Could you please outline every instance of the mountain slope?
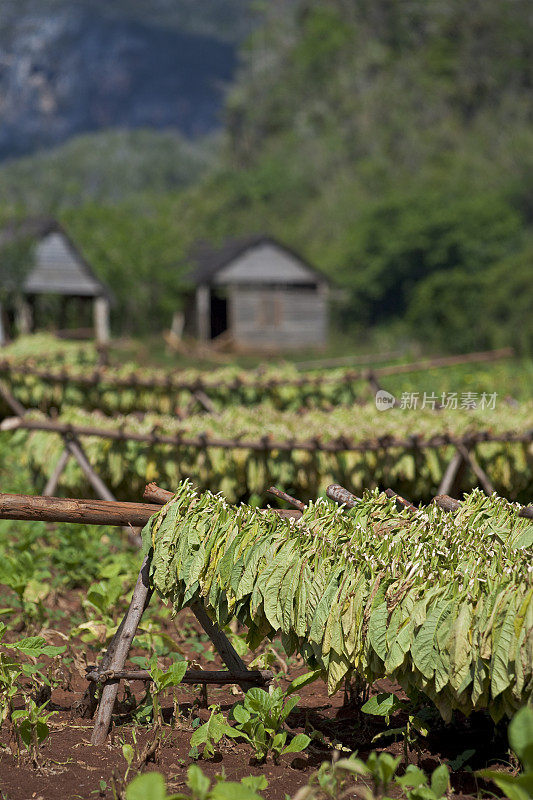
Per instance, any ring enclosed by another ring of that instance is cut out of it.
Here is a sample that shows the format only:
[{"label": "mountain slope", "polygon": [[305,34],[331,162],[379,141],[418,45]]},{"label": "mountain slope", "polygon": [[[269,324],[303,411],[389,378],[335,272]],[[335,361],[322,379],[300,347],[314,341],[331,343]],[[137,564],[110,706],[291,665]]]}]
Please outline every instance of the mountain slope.
[{"label": "mountain slope", "polygon": [[[191,137],[202,135],[218,126],[224,86],[232,79],[236,63],[234,43],[214,31],[216,14],[211,25],[200,26],[201,10],[209,13],[213,0],[203,0],[185,8],[182,3],[172,17],[171,3],[156,2],[153,15],[142,9],[142,3],[71,3],[55,1],[13,3],[8,1],[0,6],[0,106],[3,110],[0,131],[0,159],[20,155],[59,143],[75,134],[110,127],[173,127]],[[226,11],[221,31],[242,28],[232,24],[245,4],[233,2]]]}]

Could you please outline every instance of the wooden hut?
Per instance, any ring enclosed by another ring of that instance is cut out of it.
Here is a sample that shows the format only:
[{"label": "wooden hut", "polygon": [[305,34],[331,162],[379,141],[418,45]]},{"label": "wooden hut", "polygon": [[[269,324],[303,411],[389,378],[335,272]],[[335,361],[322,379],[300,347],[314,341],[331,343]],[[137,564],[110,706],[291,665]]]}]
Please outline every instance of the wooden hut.
[{"label": "wooden hut", "polygon": [[[109,340],[109,317],[111,294],[105,285],[99,280],[78,248],[60,224],[53,219],[28,219],[20,223],[9,226],[0,231],[0,266],[4,290],[17,296],[17,318],[19,333],[30,333],[34,328],[38,317],[40,297],[49,296],[59,296],[58,315],[54,321],[56,329],[63,327],[67,318],[68,304],[76,308],[70,316],[81,322],[85,317],[92,323],[91,327],[69,331],[74,335],[94,335],[98,344],[106,344]],[[20,244],[17,262],[9,263],[9,251]],[[92,314],[88,313],[86,307],[92,303]],[[20,271],[22,280],[14,273]]]},{"label": "wooden hut", "polygon": [[196,247],[190,257],[195,266],[190,277],[196,289],[189,308],[187,328],[203,341],[213,340],[222,335],[238,348],[251,349],[291,349],[325,346],[327,338],[327,305],[328,283],[326,277],[309,264],[299,255],[270,236],[261,235],[228,241],[218,249],[203,245]]}]

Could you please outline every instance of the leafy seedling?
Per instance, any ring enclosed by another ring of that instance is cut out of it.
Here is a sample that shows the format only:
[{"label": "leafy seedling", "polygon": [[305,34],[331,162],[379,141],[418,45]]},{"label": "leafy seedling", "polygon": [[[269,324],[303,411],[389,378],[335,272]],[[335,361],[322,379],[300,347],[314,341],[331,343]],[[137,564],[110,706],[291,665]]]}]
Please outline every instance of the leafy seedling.
[{"label": "leafy seedling", "polygon": [[252,688],[246,693],[243,704],[239,704],[234,707],[232,713],[236,723],[236,728],[252,746],[255,752],[255,756],[259,762],[264,762],[271,752],[274,762],[278,761],[280,756],[285,754],[301,752],[307,747],[311,740],[306,734],[298,734],[291,739],[287,745],[289,734],[283,727],[288,716],[300,700],[296,694],[288,699],[286,694],[279,687],[269,692],[259,688]]},{"label": "leafy seedling", "polygon": [[[215,753],[215,747],[225,735],[231,738],[237,738],[241,736],[241,732],[230,726],[222,714],[218,705],[213,705],[209,707],[211,712],[209,720],[194,731],[190,740],[191,748],[189,755],[192,758],[202,757],[204,760],[213,757]],[[203,744],[203,749],[200,755],[199,749]]]}]

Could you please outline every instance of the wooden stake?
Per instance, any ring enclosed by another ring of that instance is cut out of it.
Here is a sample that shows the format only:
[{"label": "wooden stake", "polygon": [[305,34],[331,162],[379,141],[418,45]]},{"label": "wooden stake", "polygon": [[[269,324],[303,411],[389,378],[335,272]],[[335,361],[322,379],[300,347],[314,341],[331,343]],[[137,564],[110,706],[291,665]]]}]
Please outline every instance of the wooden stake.
[{"label": "wooden stake", "polygon": [[[117,637],[113,653],[109,663],[109,670],[115,672],[123,670],[134,637],[143,613],[149,602],[152,592],[149,586],[149,577],[150,561],[147,555],[143,562],[134,590],[131,602],[124,619],[124,623],[119,637]],[[115,678],[104,685],[99,703],[98,710],[91,740],[91,744],[96,745],[102,744],[105,740],[110,727],[114,704],[118,693],[119,679]]]},{"label": "wooden stake", "polygon": [[43,496],[53,496],[56,490],[61,475],[71,455],[67,449],[64,449],[61,454],[55,467],[47,483],[43,492]]},{"label": "wooden stake", "polygon": [[464,460],[462,455],[456,447],[455,452],[445,471],[438,489],[438,495],[448,495],[458,483],[462,466],[464,469]]},{"label": "wooden stake", "polygon": [[[233,646],[224,633],[215,622],[211,620],[203,606],[199,603],[194,603],[190,607],[200,624],[212,642],[223,662],[231,673],[238,674],[247,673],[247,666],[238,654]],[[239,681],[235,681],[245,693],[249,687],[243,682]]]},{"label": "wooden stake", "polygon": [[[192,669],[186,671],[185,675],[181,682],[188,685],[201,684],[218,684],[222,685],[243,683],[248,685],[266,685],[273,680],[273,672],[263,670],[249,670],[239,673],[234,673],[227,670],[204,670]],[[92,671],[86,674],[87,681],[101,683],[115,679],[148,682],[152,680],[149,670],[122,670],[114,671],[102,668]]]},{"label": "wooden stake", "polygon": [[327,487],[326,492],[326,496],[340,505],[344,505],[348,508],[354,508],[359,501],[359,498],[358,498],[343,487],[337,484],[333,484]]},{"label": "wooden stake", "polygon": [[301,512],[305,511],[306,505],[302,502],[288,494],[280,490],[273,486],[268,489],[268,493],[269,493],[278,498],[283,500],[288,503]]},{"label": "wooden stake", "polygon": [[463,444],[458,444],[457,449],[462,456],[464,460],[470,467],[478,479],[485,492],[489,495],[493,494],[494,489],[488,477],[479,465],[474,457]]},{"label": "wooden stake", "polygon": [[387,497],[395,499],[401,505],[411,511],[419,510],[412,503],[401,496],[388,487],[384,492],[387,496]]}]

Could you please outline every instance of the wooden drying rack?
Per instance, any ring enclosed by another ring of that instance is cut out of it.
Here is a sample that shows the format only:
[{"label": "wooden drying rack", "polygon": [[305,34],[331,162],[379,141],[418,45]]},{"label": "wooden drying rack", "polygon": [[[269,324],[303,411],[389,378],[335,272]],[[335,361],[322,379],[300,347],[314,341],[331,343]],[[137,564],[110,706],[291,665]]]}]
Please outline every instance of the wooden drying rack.
[{"label": "wooden drying rack", "polygon": [[[129,606],[98,667],[91,669],[86,676],[90,684],[80,705],[81,715],[91,717],[97,713],[90,743],[97,745],[104,743],[109,730],[120,679],[148,681],[152,678],[147,670],[126,670],[125,666],[132,642],[143,614],[150,601],[153,591],[149,584],[150,556],[146,555],[143,561]],[[146,486],[143,497],[145,503],[74,499],[8,494],[0,494],[0,518],[30,521],[61,522],[124,526],[144,526],[157,511],[172,498],[173,494],[151,483]],[[202,604],[196,603],[189,606],[226,666],[228,670],[187,670],[183,679],[185,684],[237,684],[244,691],[253,686],[266,686],[273,677],[270,671],[249,670],[221,629],[211,620]],[[300,518],[306,504],[271,486],[268,492],[292,505],[296,510],[265,509],[263,513],[274,513],[283,518]],[[358,498],[339,485],[330,485],[327,490],[327,497],[348,508],[356,506]],[[433,501],[445,511],[456,512],[462,503],[446,495],[438,495]],[[416,506],[387,488],[386,493],[410,512],[416,512]],[[519,517],[533,519],[533,506],[519,510]],[[102,686],[101,700],[96,701],[95,688],[99,682]]]},{"label": "wooden drying rack", "polygon": [[[125,666],[132,642],[143,614],[151,599],[152,590],[149,584],[150,556],[145,556],[135,586],[130,604],[98,667],[90,670],[86,676],[90,685],[78,707],[82,715],[91,717],[97,712],[91,739],[92,744],[101,744],[105,741],[111,724],[112,714],[121,679],[150,681],[149,671],[143,670],[126,670]],[[138,527],[143,526],[174,494],[148,483],[143,496],[145,503],[57,498],[53,497],[9,494],[0,494],[0,519],[11,519],[27,521],[61,522]],[[190,607],[228,670],[187,670],[182,682],[188,684],[237,684],[244,692],[252,686],[265,686],[272,680],[272,673],[264,670],[249,670],[224,633],[208,615],[201,603],[194,603]],[[270,509],[270,513],[275,513],[282,517],[300,517],[301,512]],[[97,683],[103,685],[100,700],[96,701],[95,690]]]}]

